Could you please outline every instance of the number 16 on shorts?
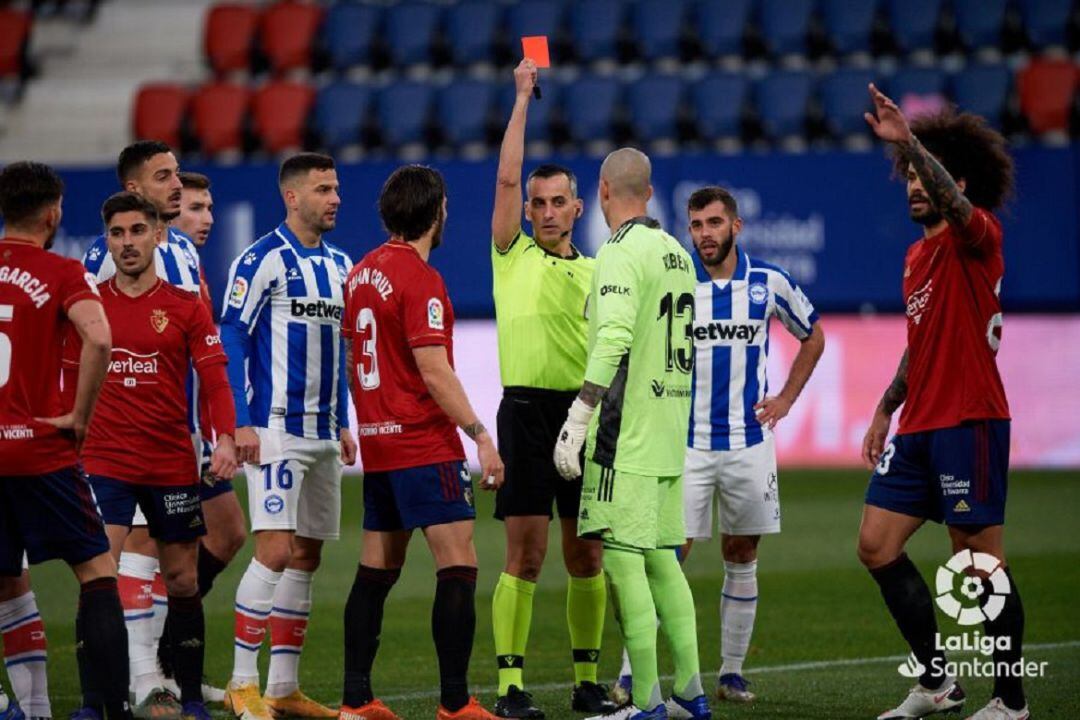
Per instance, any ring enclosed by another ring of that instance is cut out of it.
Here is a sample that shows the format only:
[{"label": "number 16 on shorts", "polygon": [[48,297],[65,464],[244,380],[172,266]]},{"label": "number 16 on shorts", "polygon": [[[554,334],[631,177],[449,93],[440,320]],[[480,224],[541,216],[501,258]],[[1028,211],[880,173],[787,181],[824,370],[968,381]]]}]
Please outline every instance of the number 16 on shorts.
[{"label": "number 16 on shorts", "polygon": [[303,467],[295,460],[283,460],[259,466],[246,466],[249,495],[249,506],[253,530],[295,530],[300,488],[303,478]]}]

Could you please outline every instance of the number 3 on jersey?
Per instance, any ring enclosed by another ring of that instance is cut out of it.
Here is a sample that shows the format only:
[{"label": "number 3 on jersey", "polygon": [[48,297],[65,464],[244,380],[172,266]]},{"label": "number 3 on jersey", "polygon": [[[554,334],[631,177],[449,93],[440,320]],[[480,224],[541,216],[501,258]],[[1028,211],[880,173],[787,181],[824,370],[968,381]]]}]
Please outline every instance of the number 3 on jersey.
[{"label": "number 3 on jersey", "polygon": [[365,307],[358,313],[355,331],[361,338],[361,349],[362,355],[357,366],[357,373],[361,388],[367,390],[372,390],[378,387],[380,383],[376,343],[377,337],[377,329],[375,317],[371,308]]},{"label": "number 3 on jersey", "polygon": [[[10,337],[2,331],[4,326],[0,325],[0,387],[6,385],[10,377],[10,371],[12,355],[12,345]],[[13,317],[14,305],[0,305],[0,323],[13,321]]]}]

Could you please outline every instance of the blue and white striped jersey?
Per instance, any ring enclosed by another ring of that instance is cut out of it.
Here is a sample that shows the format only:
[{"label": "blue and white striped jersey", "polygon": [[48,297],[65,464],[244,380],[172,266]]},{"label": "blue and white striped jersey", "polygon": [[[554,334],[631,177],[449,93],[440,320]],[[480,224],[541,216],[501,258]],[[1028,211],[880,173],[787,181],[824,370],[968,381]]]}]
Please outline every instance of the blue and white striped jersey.
[{"label": "blue and white striped jersey", "polygon": [[341,327],[344,305],[344,282],[353,263],[344,252],[324,241],[316,248],[305,248],[284,222],[273,231],[256,241],[232,263],[222,317],[222,337],[230,358],[229,375],[237,408],[237,427],[249,426],[281,430],[300,438],[338,440],[340,427],[347,426],[347,373]]},{"label": "blue and white striped jersey", "polygon": [[769,343],[769,321],[775,315],[794,336],[801,340],[809,336],[818,317],[811,303],[791,277],[779,267],[749,257],[736,245],[737,265],[730,281],[707,280],[697,283],[693,329],[695,353],[688,445],[698,450],[734,450],[752,446],[762,441],[768,432],[757,419],[753,406],[765,398],[768,390],[766,368]]}]

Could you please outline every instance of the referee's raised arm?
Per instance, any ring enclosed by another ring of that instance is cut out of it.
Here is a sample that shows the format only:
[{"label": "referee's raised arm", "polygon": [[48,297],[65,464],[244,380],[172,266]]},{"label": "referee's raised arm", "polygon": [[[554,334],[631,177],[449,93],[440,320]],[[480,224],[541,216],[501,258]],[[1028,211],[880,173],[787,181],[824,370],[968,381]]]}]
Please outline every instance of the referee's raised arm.
[{"label": "referee's raised arm", "polygon": [[521,229],[522,203],[522,193],[521,189],[525,126],[528,106],[537,77],[537,69],[532,59],[524,58],[514,71],[516,95],[512,113],[501,145],[492,222],[492,239],[499,251],[506,251]]}]

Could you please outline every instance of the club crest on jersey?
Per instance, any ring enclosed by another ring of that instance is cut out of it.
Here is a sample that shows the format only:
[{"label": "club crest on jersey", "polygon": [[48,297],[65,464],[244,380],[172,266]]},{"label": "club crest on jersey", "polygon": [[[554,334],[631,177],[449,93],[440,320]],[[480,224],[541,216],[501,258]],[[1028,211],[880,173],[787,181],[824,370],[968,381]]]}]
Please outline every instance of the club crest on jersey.
[{"label": "club crest on jersey", "polygon": [[758,305],[762,305],[766,303],[768,299],[768,290],[765,284],[760,282],[756,282],[749,285],[748,292],[750,301]]},{"label": "club crest on jersey", "polygon": [[151,315],[150,322],[155,331],[159,333],[163,333],[169,323],[169,319],[165,310],[154,309]]},{"label": "club crest on jersey", "polygon": [[433,329],[440,330],[444,330],[443,307],[441,301],[437,298],[431,298],[428,302],[427,310],[428,322],[429,327]]}]

